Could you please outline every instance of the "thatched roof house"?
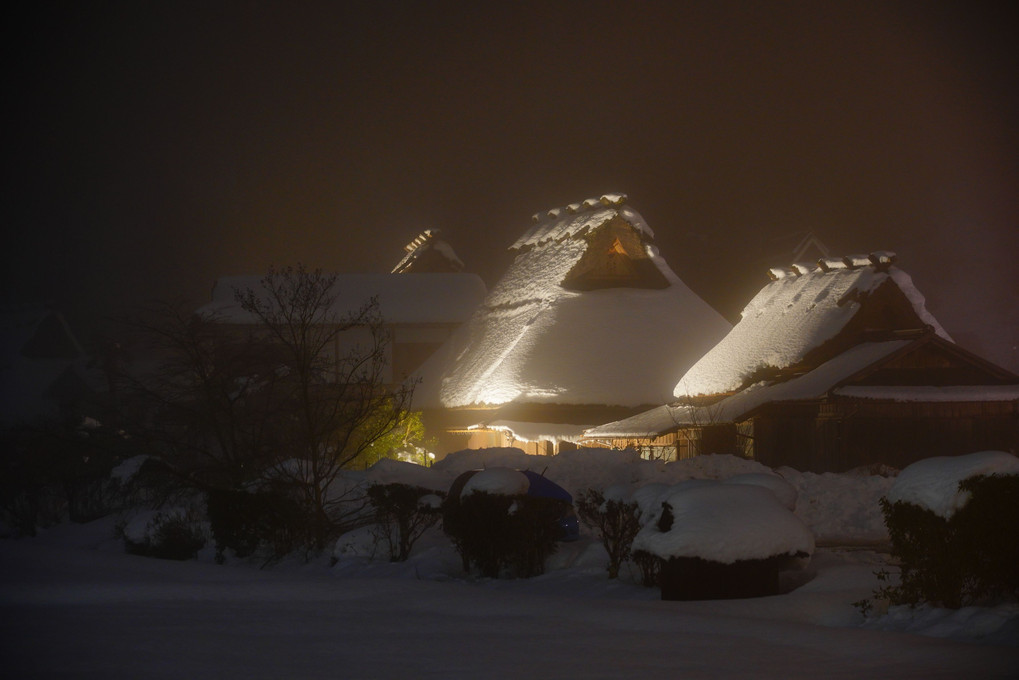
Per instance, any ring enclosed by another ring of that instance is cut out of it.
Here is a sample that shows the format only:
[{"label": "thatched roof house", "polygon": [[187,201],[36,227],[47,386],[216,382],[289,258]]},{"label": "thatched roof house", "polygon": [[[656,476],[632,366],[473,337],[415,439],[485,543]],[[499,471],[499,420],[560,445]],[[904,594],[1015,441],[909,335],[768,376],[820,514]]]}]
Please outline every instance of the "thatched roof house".
[{"label": "thatched roof house", "polygon": [[[438,238],[439,230],[426,230],[405,247],[406,254],[390,274],[337,273],[331,293],[332,304],[326,316],[341,321],[354,315],[371,299],[377,300],[377,310],[388,339],[386,382],[400,382],[420,367],[471,315],[486,295],[486,288],[479,275],[464,272],[462,263],[448,244]],[[248,326],[256,322],[255,318],[243,310],[235,298],[235,291],[262,291],[261,276],[227,276],[219,279],[214,286],[211,301],[198,309],[196,313],[225,325]],[[370,346],[367,329],[350,329],[337,340],[338,346],[331,350],[335,356],[342,356],[346,349],[357,345]]]},{"label": "thatched roof house", "polygon": [[712,452],[742,453],[770,465],[788,465],[809,470],[842,470],[873,462],[901,466],[925,456],[968,453],[975,448],[1015,449],[1019,443],[1019,378],[955,345],[924,306],[924,300],[905,273],[894,266],[894,253],[876,253],[866,256],[821,259],[816,266],[799,265],[770,271],[773,280],[753,299],[732,331],[685,374],[675,388],[674,403],[587,431],[587,437],[605,443],[643,442],[681,457]]},{"label": "thatched roof house", "polygon": [[535,216],[533,226],[512,246],[516,259],[470,321],[420,373],[424,381],[415,400],[418,405],[447,411],[446,427],[466,433],[469,426],[483,424],[474,431],[489,438],[469,441],[474,446],[545,440],[551,443],[577,438],[585,427],[668,399],[677,377],[731,328],[729,324],[680,280],[652,245],[653,231],[621,194],[589,200]]}]

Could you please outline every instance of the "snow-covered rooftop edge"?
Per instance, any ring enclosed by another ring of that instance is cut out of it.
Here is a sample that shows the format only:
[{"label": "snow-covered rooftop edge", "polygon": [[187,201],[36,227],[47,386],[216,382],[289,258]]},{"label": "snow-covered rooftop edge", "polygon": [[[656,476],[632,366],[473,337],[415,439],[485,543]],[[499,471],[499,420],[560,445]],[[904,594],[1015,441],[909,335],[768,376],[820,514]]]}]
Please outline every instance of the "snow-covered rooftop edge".
[{"label": "snow-covered rooftop edge", "polygon": [[549,241],[572,237],[594,228],[618,214],[649,238],[654,238],[654,233],[638,212],[626,204],[627,195],[619,193],[604,194],[599,198],[592,198],[560,208],[554,208],[544,213],[537,213],[531,217],[535,225],[511,246],[511,250],[540,245]]},{"label": "snow-covered rooftop edge", "polygon": [[[471,273],[458,273],[352,274],[338,274],[332,292],[335,298],[328,314],[340,320],[356,312],[373,297],[377,298],[381,317],[385,323],[460,323],[468,319],[487,294],[486,288],[480,277]],[[262,291],[262,276],[223,276],[215,284],[211,301],[198,309],[195,313],[226,323],[248,324],[255,322],[253,316],[244,311],[235,300],[235,291]]]},{"label": "snow-covered rooftop edge", "polygon": [[846,351],[810,372],[787,381],[771,385],[759,383],[709,406],[665,405],[625,419],[586,430],[585,437],[590,439],[611,438],[642,438],[658,436],[681,426],[693,426],[732,422],[765,403],[819,398],[840,382],[912,343],[908,339],[875,343],[863,343]]},{"label": "snow-covered rooftop edge", "polygon": [[810,352],[838,335],[860,308],[860,300],[888,281],[893,282],[904,294],[921,323],[931,327],[937,335],[951,342],[951,338],[925,307],[925,299],[914,286],[909,275],[894,266],[895,254],[882,251],[868,255],[821,259],[819,266],[797,265],[790,269],[773,269],[770,274],[774,280],[762,288],[741,313],[741,319],[728,335],[692,366],[676,385],[673,393],[676,398],[732,392],[743,387],[746,379],[760,368],[784,369],[796,364]]}]

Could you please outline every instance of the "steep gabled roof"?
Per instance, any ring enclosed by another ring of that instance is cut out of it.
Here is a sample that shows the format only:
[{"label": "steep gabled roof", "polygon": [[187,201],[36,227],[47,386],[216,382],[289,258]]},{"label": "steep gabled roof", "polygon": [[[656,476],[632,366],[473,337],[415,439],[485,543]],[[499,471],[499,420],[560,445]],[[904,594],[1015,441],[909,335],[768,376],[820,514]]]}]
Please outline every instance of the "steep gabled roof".
[{"label": "steep gabled roof", "polygon": [[[426,367],[416,398],[419,404],[455,407],[516,403],[640,405],[665,401],[676,378],[729,329],[729,324],[680,280],[650,243],[651,231],[638,213],[627,205],[622,195],[609,195],[550,212],[512,246],[519,252],[514,262],[467,325],[453,339],[444,365]],[[644,263],[660,281],[660,287],[626,287],[568,288],[563,284],[604,232],[610,229],[628,243],[628,261]]]},{"label": "steep gabled roof", "polygon": [[463,271],[464,265],[452,248],[447,242],[439,237],[441,232],[437,229],[426,229],[404,247],[406,254],[390,273],[396,274],[407,273],[454,273]]},{"label": "steep gabled roof", "polygon": [[742,312],[741,319],[728,335],[696,363],[675,386],[674,396],[678,398],[731,393],[745,387],[767,371],[781,371],[806,363],[808,368],[815,366],[866,337],[866,333],[876,330],[887,332],[930,327],[943,338],[951,339],[924,306],[924,298],[915,288],[910,277],[894,265],[894,253],[878,252],[841,258],[823,258],[815,265],[795,264],[788,268],[774,268],[769,273],[773,280],[758,293]]}]

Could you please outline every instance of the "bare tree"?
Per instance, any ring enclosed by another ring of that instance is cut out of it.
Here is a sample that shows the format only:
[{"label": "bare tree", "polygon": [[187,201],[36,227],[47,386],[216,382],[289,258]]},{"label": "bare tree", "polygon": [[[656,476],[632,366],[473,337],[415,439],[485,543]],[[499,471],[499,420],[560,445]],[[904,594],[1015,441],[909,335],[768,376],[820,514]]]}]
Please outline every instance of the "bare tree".
[{"label": "bare tree", "polygon": [[413,387],[405,383],[386,383],[389,337],[382,325],[377,299],[370,299],[358,310],[341,314],[334,310],[336,277],[298,266],[272,270],[261,280],[259,288],[236,291],[236,298],[243,310],[252,316],[264,340],[276,348],[279,362],[273,387],[280,446],[270,471],[274,480],[297,490],[313,514],[313,528],[315,547],[322,548],[337,523],[341,525],[350,501],[336,486],[342,470],[360,461],[407,419]]},{"label": "bare tree", "polygon": [[273,269],[253,288],[233,291],[242,315],[195,315],[180,305],[159,305],[129,320],[139,356],[148,357],[148,366],[135,366],[129,382],[132,398],[121,401],[137,410],[132,419],[131,433],[152,442],[189,486],[206,491],[224,490],[281,493],[302,507],[301,531],[318,550],[365,507],[364,489],[344,489],[343,469],[375,462],[395,442],[402,443],[415,417],[408,411],[413,385],[387,381],[389,336],[381,321],[377,300],[371,298],[356,310],[336,310],[336,276],[299,267]]},{"label": "bare tree", "polygon": [[272,447],[272,384],[276,378],[272,353],[250,333],[225,334],[216,318],[195,316],[184,304],[158,303],[122,321],[126,327],[135,355],[143,358],[128,370],[117,371],[118,389],[131,397],[121,400],[120,414],[133,436],[151,443],[189,483],[200,488],[239,488],[265,466]]}]

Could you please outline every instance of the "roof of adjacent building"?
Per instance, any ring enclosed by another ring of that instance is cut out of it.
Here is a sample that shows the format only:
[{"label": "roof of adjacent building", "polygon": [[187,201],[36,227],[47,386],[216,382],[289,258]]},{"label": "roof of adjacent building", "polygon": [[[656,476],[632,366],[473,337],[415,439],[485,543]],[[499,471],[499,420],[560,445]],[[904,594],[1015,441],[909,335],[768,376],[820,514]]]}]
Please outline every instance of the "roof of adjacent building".
[{"label": "roof of adjacent building", "polygon": [[440,237],[441,232],[437,229],[426,229],[404,247],[406,254],[390,273],[396,274],[407,273],[456,273],[464,270],[464,265],[448,242]]},{"label": "roof of adjacent building", "polygon": [[853,255],[842,258],[823,258],[816,264],[796,263],[786,268],[775,268],[769,271],[771,279],[743,310],[740,320],[725,337],[686,372],[676,385],[673,394],[677,398],[731,393],[747,386],[764,370],[780,371],[804,362],[810,355],[843,333],[872,296],[891,287],[897,289],[910,318],[898,320],[899,325],[919,329],[928,326],[945,339],[951,339],[933,316],[926,310],[924,298],[915,288],[909,275],[894,266],[895,254],[877,251],[868,255]]},{"label": "roof of adjacent building", "polygon": [[[378,310],[384,322],[390,324],[461,323],[469,319],[486,294],[485,285],[477,274],[459,273],[425,273],[419,274],[338,274],[332,290],[334,297],[329,313],[339,319],[355,314],[373,297],[378,300]],[[243,310],[235,298],[235,291],[261,291],[262,276],[227,276],[219,279],[215,284],[211,301],[198,309],[197,314],[213,317],[222,322],[247,324],[256,322],[253,316]]]}]

